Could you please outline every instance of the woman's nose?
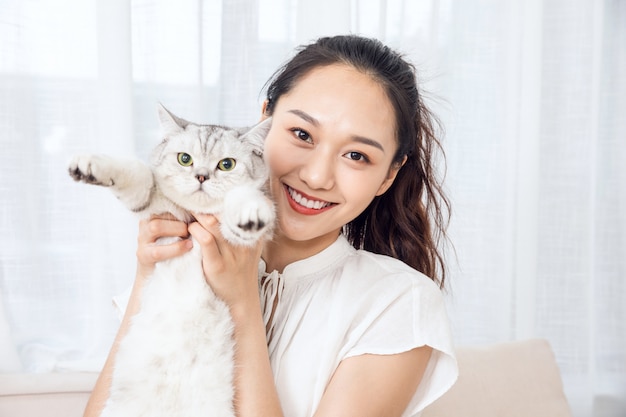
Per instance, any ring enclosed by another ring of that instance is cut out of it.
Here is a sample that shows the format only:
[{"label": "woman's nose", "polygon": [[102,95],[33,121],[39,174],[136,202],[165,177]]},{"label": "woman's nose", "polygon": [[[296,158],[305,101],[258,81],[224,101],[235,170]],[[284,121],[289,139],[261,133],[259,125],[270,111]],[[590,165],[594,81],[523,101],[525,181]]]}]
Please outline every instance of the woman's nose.
[{"label": "woman's nose", "polygon": [[334,160],[332,155],[321,148],[317,148],[310,151],[306,160],[301,167],[299,175],[301,180],[305,183],[312,189],[331,189],[334,185],[335,181],[334,174]]}]

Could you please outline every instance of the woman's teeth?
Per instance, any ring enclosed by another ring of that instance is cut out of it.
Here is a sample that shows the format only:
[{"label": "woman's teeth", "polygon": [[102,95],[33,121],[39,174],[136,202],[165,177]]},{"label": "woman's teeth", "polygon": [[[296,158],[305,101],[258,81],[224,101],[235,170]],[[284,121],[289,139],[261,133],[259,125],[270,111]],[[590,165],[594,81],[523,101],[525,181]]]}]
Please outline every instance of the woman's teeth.
[{"label": "woman's teeth", "polygon": [[288,191],[293,200],[299,204],[305,207],[312,209],[321,209],[327,207],[333,203],[313,200],[309,200],[290,187],[288,187]]}]

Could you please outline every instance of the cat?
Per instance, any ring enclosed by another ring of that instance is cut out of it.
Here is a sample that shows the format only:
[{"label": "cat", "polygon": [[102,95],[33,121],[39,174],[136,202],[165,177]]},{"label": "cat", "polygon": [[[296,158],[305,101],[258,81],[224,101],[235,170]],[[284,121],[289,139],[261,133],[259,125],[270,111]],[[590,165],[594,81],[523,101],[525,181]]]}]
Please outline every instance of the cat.
[{"label": "cat", "polygon": [[[227,305],[215,295],[204,279],[199,244],[194,244],[191,251],[182,256],[158,263],[143,289],[140,310],[133,318],[128,332],[121,341],[116,357],[109,397],[100,417],[190,417],[195,416],[234,417],[233,363],[234,359],[233,324]],[[275,216],[274,206],[265,191],[269,173],[263,159],[263,143],[271,124],[270,118],[248,129],[196,124],[179,118],[160,105],[158,113],[165,139],[152,152],[150,167],[138,160],[127,160],[101,155],[75,156],[69,164],[69,175],[77,181],[108,187],[126,207],[141,216],[168,213],[185,222],[193,221],[193,212],[215,214],[220,221],[220,229],[225,239],[236,245],[252,246],[261,238],[271,238]]]}]

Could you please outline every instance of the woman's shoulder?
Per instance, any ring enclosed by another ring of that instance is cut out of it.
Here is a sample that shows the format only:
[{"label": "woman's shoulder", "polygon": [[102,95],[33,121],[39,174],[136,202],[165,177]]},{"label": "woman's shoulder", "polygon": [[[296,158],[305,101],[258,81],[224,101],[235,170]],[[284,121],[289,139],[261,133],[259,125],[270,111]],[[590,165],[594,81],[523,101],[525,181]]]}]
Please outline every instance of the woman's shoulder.
[{"label": "woman's shoulder", "polygon": [[336,242],[325,250],[312,257],[291,265],[284,271],[285,285],[297,291],[325,291],[330,292],[329,297],[352,298],[372,297],[378,300],[384,299],[385,294],[392,298],[397,294],[408,294],[415,293],[419,298],[426,296],[441,297],[441,291],[438,286],[432,279],[403,262],[393,257],[353,248],[344,236],[340,236]]},{"label": "woman's shoulder", "polygon": [[441,292],[438,286],[431,278],[396,258],[363,250],[355,250],[352,255],[346,258],[343,267],[344,271],[344,275],[352,276],[360,280],[365,280],[370,284],[375,283],[379,285],[389,284],[393,283],[393,287],[400,288],[417,288],[437,293]]}]

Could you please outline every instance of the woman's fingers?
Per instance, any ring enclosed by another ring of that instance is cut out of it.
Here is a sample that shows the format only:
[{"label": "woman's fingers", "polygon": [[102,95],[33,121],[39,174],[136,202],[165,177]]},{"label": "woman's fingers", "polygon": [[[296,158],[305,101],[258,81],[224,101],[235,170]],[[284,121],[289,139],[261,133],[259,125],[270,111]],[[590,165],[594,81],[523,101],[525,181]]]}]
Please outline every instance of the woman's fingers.
[{"label": "woman's fingers", "polygon": [[169,244],[162,245],[153,243],[154,244],[139,245],[137,251],[137,257],[140,263],[145,264],[154,264],[183,254],[190,250],[193,246],[191,239],[182,239]]},{"label": "woman's fingers", "polygon": [[[181,255],[189,251],[193,245],[189,238],[189,232],[185,223],[176,219],[170,215],[161,215],[141,220],[139,224],[138,242],[136,255],[137,257],[139,270],[145,274],[149,273],[154,267],[156,263]],[[167,244],[162,244],[157,242],[159,239],[169,237],[179,239]]]},{"label": "woman's fingers", "polygon": [[187,238],[189,235],[186,224],[170,215],[161,215],[157,216],[153,216],[147,219],[141,219],[139,226],[139,233],[138,238],[141,243],[155,243],[159,238],[166,237],[174,237]]},{"label": "woman's fingers", "polygon": [[197,241],[201,245],[203,262],[204,263],[212,265],[212,268],[216,268],[221,269],[221,265],[223,264],[222,253],[220,246],[222,242],[217,240],[223,239],[219,230],[219,221],[212,215],[196,215],[197,222],[191,223],[188,227],[189,232]]},{"label": "woman's fingers", "polygon": [[222,237],[218,220],[213,215],[194,215],[198,221],[189,225],[189,232],[201,247],[202,253],[202,263],[206,281],[220,298],[232,306],[239,302],[245,302],[246,297],[258,296],[258,285],[257,280],[258,262],[261,251],[261,244],[251,247],[232,245]]}]

